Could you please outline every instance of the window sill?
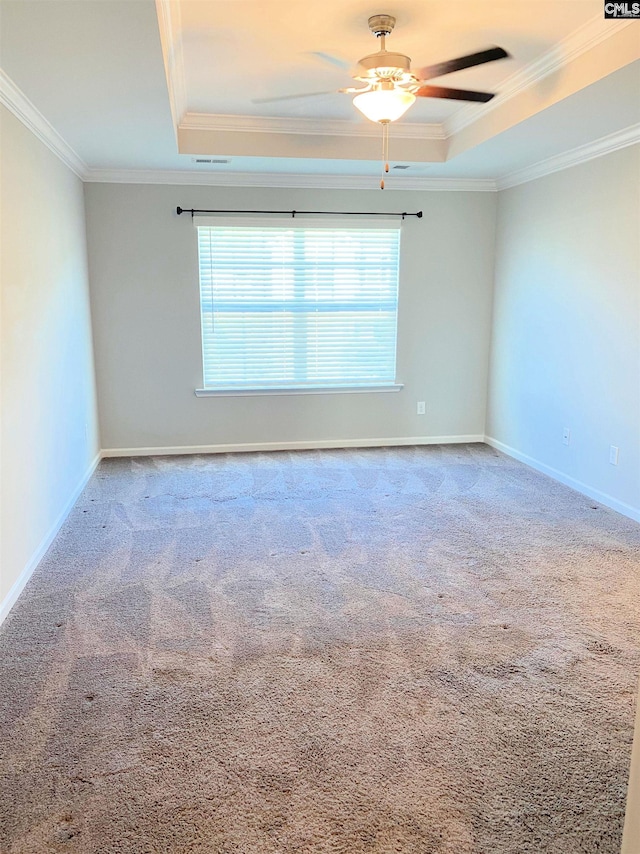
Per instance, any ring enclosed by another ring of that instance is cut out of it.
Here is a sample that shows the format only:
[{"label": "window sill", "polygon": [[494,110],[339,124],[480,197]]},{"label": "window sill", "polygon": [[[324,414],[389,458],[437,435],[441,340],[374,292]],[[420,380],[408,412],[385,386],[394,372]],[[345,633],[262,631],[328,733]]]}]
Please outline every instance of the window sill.
[{"label": "window sill", "polygon": [[316,387],[304,386],[295,386],[260,388],[215,388],[195,389],[195,396],[200,397],[243,396],[327,394],[398,392],[405,386],[400,383],[391,383],[376,385],[332,386],[320,386]]}]

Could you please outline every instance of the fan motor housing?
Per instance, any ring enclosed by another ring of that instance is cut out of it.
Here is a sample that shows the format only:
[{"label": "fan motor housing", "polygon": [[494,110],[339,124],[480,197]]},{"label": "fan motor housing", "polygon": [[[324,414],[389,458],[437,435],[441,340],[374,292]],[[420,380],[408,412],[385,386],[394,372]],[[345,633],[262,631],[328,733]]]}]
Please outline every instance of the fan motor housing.
[{"label": "fan motor housing", "polygon": [[359,60],[359,69],[358,78],[363,79],[380,78],[394,80],[400,80],[408,76],[412,76],[410,69],[410,57],[399,53],[384,51],[382,51],[366,56]]}]

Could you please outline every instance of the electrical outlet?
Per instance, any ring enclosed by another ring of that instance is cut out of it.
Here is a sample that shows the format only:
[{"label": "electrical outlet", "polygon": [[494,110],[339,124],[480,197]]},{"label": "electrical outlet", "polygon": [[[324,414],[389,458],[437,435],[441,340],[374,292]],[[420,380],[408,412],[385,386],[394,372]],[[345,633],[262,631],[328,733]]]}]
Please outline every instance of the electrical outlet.
[{"label": "electrical outlet", "polygon": [[426,413],[426,405],[425,401],[418,401],[417,404],[417,415],[425,415]]},{"label": "electrical outlet", "polygon": [[569,428],[565,427],[563,431],[563,435],[562,438],[563,444],[568,445],[570,444],[571,432]]},{"label": "electrical outlet", "polygon": [[618,465],[619,449],[617,446],[610,445],[610,449],[609,458],[609,463],[613,465]]}]

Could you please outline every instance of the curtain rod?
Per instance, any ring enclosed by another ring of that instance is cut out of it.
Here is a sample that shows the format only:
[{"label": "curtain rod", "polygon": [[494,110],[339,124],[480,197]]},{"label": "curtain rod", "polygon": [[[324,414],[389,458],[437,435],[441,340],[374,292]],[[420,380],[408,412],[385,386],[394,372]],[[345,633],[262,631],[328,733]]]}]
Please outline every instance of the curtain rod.
[{"label": "curtain rod", "polygon": [[407,217],[413,217],[422,218],[424,212],[420,211],[415,213],[401,212],[356,212],[334,211],[321,211],[271,210],[214,210],[192,209],[184,209],[179,206],[176,209],[177,214],[190,213],[192,217],[197,214],[290,214],[293,219],[297,215],[312,215],[369,216],[400,216],[403,220]]}]

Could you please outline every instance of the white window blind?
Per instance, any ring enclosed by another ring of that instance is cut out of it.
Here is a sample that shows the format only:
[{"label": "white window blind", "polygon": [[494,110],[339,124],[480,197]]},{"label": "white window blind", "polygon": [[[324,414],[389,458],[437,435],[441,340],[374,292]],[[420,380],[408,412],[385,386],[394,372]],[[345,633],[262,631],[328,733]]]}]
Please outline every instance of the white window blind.
[{"label": "white window blind", "polygon": [[204,374],[204,389],[301,389],[382,386],[395,384],[396,341],[400,228],[395,226],[321,227],[305,223],[300,225],[198,225],[198,238]]}]

